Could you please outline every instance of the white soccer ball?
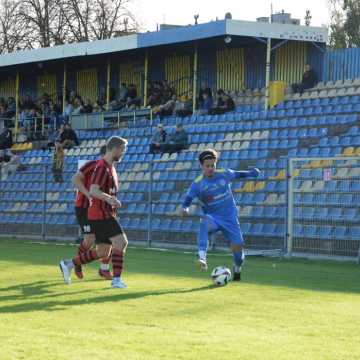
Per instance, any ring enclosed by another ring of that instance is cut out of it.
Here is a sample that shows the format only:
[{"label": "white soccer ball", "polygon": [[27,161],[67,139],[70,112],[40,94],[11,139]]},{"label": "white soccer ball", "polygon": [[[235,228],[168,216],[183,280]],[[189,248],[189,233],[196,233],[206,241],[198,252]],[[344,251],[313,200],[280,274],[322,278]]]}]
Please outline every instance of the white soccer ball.
[{"label": "white soccer ball", "polygon": [[215,285],[222,286],[226,285],[231,279],[231,273],[230,269],[229,269],[224,266],[219,266],[215,268],[214,268],[212,272],[211,276]]}]

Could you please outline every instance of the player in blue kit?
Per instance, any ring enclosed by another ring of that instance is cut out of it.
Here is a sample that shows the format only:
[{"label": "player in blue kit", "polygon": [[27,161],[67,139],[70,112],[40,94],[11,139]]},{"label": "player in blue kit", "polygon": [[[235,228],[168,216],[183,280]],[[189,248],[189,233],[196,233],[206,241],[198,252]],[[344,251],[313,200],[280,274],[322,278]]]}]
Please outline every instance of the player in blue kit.
[{"label": "player in blue kit", "polygon": [[199,156],[199,160],[203,174],[196,178],[188,190],[186,197],[182,205],[182,215],[188,215],[189,211],[189,207],[194,199],[198,198],[201,204],[204,215],[201,220],[200,225],[200,230],[198,236],[198,263],[201,270],[207,270],[207,263],[206,258],[209,234],[221,231],[226,238],[230,241],[230,246],[233,253],[233,280],[237,281],[241,280],[241,268],[244,261],[244,242],[238,218],[236,205],[231,188],[231,182],[235,179],[253,177],[258,177],[260,173],[259,169],[255,168],[249,171],[236,171],[228,169],[217,169],[218,153],[214,150],[210,149],[202,152]]}]

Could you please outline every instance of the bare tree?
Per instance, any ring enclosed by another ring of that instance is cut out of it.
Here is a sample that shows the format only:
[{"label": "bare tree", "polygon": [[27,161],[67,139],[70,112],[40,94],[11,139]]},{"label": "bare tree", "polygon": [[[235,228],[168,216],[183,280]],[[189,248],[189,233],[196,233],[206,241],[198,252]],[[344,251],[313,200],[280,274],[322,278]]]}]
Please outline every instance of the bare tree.
[{"label": "bare tree", "polygon": [[133,15],[128,11],[126,5],[132,0],[59,0],[60,6],[70,32],[73,41],[89,41],[99,39],[105,39],[136,31],[138,26]]},{"label": "bare tree", "polygon": [[21,2],[17,0],[1,0],[0,3],[0,53],[9,53],[18,49],[22,49],[27,47],[27,43],[26,38],[28,34],[27,26],[27,22],[19,22],[18,15],[19,10]]}]

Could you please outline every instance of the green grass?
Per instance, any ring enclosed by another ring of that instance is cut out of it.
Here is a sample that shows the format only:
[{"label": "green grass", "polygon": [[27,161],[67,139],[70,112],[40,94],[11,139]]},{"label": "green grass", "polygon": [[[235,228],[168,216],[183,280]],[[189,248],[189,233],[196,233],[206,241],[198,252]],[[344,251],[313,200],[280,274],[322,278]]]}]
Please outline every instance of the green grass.
[{"label": "green grass", "polygon": [[[75,248],[70,246],[36,245],[18,241],[4,241],[0,242],[0,359],[49,360],[55,359],[94,360],[132,360],[185,359],[228,360],[285,359],[348,360],[360,358],[360,268],[353,264],[292,260],[247,258],[243,282],[230,284],[224,288],[213,287],[208,274],[198,273],[193,266],[194,255],[180,252],[165,252],[142,249],[129,249],[126,259],[126,270],[124,277],[129,287],[125,290],[109,289],[109,282],[99,280],[96,273],[97,264],[86,267],[84,281],[74,281],[71,286],[63,285],[58,268],[58,261],[73,254]],[[209,255],[210,267],[231,263],[231,257],[220,254]]]}]

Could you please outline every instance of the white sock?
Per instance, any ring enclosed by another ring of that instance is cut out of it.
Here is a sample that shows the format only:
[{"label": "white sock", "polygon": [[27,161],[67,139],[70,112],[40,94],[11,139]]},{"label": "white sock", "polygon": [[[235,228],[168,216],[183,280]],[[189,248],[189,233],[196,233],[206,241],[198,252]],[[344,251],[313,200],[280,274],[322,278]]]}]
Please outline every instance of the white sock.
[{"label": "white sock", "polygon": [[74,264],[72,260],[67,260],[69,261],[65,261],[66,266],[71,270],[72,269],[73,269],[75,265]]},{"label": "white sock", "polygon": [[238,273],[241,272],[241,266],[236,266],[238,265],[234,264],[233,267],[234,272]]},{"label": "white sock", "polygon": [[111,265],[107,264],[100,263],[100,269],[104,271],[109,271],[110,267],[110,266]]},{"label": "white sock", "polygon": [[206,261],[206,251],[200,250],[198,252],[199,258]]}]

